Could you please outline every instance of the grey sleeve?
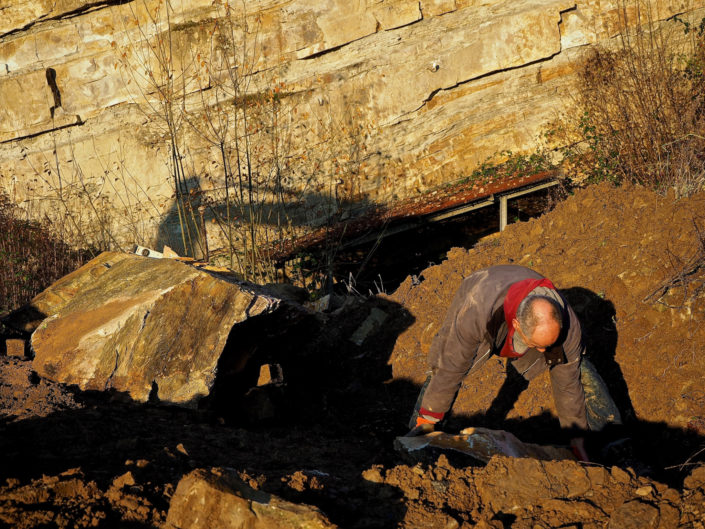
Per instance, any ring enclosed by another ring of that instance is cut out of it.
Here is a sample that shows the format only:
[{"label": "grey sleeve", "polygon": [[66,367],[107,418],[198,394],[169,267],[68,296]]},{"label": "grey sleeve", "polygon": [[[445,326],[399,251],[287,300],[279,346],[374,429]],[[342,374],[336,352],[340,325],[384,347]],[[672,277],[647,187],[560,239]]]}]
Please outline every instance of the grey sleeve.
[{"label": "grey sleeve", "polygon": [[448,411],[454,398],[460,387],[463,379],[476,359],[478,349],[483,341],[476,305],[463,289],[456,297],[450,307],[440,330],[432,342],[429,357],[433,375],[423,397],[422,406],[431,411],[439,413],[444,413]]},{"label": "grey sleeve", "polygon": [[555,405],[561,426],[565,428],[579,428],[584,430],[588,428],[583,387],[580,378],[580,365],[585,349],[582,339],[582,333],[579,321],[572,308],[567,303],[566,305],[569,316],[569,330],[563,346],[567,362],[549,369]]}]

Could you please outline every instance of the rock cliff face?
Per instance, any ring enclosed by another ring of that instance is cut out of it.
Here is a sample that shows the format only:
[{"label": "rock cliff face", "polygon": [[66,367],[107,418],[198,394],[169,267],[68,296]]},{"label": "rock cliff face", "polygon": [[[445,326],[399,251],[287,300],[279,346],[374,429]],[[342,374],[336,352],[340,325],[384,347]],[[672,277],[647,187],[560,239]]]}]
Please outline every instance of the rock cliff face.
[{"label": "rock cliff face", "polygon": [[[542,130],[562,107],[584,47],[613,40],[625,13],[630,24],[638,20],[636,8],[619,0],[256,0],[229,4],[221,0],[33,0],[20,1],[0,0],[0,187],[37,217],[46,213],[81,243],[88,239],[104,243],[179,244],[173,237],[188,208],[177,199],[195,190],[206,216],[233,219],[221,211],[227,193],[256,190],[250,198],[270,220],[285,202],[289,217],[301,226],[325,217],[345,202],[382,203],[456,180],[495,152],[534,150]],[[642,16],[664,21],[676,13],[694,12],[705,4],[702,0],[642,1]],[[216,246],[223,230],[207,231]],[[294,201],[298,217],[290,213]]]}]

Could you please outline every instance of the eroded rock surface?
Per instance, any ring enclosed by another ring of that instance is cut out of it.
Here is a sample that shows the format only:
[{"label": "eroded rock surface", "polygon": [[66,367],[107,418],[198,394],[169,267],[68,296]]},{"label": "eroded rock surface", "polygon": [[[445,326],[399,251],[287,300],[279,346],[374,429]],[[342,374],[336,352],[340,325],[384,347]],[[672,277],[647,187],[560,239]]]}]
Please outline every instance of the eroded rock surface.
[{"label": "eroded rock surface", "polygon": [[257,529],[335,529],[337,526],[329,522],[325,515],[314,507],[287,502],[273,495],[253,489],[241,480],[232,470],[220,469],[204,470],[200,469],[192,472],[181,479],[171,500],[165,527],[169,529],[208,529],[215,527],[226,529],[248,528]]},{"label": "eroded rock surface", "polygon": [[45,320],[32,336],[32,347],[35,353],[33,367],[41,376],[67,384],[74,384],[85,390],[113,390],[127,393],[134,400],[143,402],[151,398],[183,405],[195,404],[198,399],[208,394],[214,383],[219,359],[234,326],[256,316],[272,312],[280,305],[277,299],[258,293],[244,285],[217,277],[175,260],[147,258],[129,254],[107,253],[76,271],[67,283],[83,286],[57,312]]}]

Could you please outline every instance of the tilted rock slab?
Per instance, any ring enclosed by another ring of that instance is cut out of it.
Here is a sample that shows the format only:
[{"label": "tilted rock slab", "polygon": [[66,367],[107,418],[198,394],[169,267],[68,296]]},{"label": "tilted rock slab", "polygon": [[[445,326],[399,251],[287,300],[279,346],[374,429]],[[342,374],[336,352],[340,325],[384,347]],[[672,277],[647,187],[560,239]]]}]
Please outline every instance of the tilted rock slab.
[{"label": "tilted rock slab", "polygon": [[42,376],[58,382],[77,385],[83,390],[114,390],[128,394],[135,401],[146,402],[150,397],[181,405],[195,405],[199,399],[209,394],[215,380],[218,362],[233,326],[253,317],[271,312],[279,307],[279,300],[256,292],[247,286],[211,275],[179,261],[168,259],[153,259],[129,254],[107,253],[88,263],[73,275],[73,285],[83,282],[79,278],[90,281],[55,314],[46,319],[33,334],[31,343],[35,354],[33,367]]},{"label": "tilted rock slab", "polygon": [[169,529],[209,529],[217,527],[223,529],[335,529],[337,526],[329,522],[325,516],[315,507],[287,502],[275,496],[250,488],[231,471],[223,469],[204,470],[199,468],[182,478],[171,500],[165,527]]}]

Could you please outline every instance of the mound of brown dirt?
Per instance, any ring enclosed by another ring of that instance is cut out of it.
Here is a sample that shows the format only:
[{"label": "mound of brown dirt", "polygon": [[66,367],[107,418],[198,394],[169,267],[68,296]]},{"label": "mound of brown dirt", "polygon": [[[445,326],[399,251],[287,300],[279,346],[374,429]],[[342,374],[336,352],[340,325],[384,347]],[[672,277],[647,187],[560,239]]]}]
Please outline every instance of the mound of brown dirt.
[{"label": "mound of brown dirt", "polygon": [[9,416],[16,420],[37,417],[43,417],[60,410],[79,407],[72,395],[68,393],[59,385],[50,381],[42,379],[33,372],[29,362],[9,357],[0,358],[0,415]]},{"label": "mound of brown dirt", "polygon": [[[582,321],[589,356],[607,382],[626,421],[662,422],[677,428],[702,430],[705,413],[705,357],[701,349],[705,341],[703,284],[705,259],[705,193],[681,200],[658,195],[643,188],[628,186],[617,188],[604,184],[582,190],[540,218],[511,225],[499,236],[492,236],[470,250],[456,248],[449,253],[447,260],[424,271],[420,285],[408,278],[391,297],[408,309],[416,321],[397,340],[391,359],[395,378],[407,377],[418,384],[425,380],[426,356],[432,339],[461,280],[475,270],[497,264],[512,263],[527,266],[548,277],[566,296]],[[453,411],[471,416],[484,413],[490,407],[505,377],[504,361],[496,359],[487,364],[472,381],[466,379]],[[522,419],[547,413],[555,414],[547,375],[531,383],[508,413],[508,418]]]}]

